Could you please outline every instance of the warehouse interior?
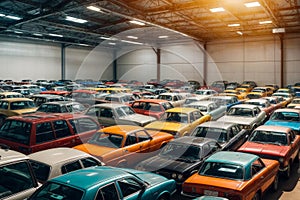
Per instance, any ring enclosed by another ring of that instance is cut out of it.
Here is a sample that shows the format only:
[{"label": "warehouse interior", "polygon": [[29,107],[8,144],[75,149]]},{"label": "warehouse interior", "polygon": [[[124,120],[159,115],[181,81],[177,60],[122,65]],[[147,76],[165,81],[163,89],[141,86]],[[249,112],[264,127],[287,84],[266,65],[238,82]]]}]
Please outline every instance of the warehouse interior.
[{"label": "warehouse interior", "polygon": [[[96,80],[107,79],[134,79],[145,82],[151,78],[158,78],[162,80],[168,78],[187,80],[199,80],[204,84],[208,84],[216,80],[224,80],[241,82],[245,80],[255,80],[259,85],[271,83],[283,86],[297,82],[299,76],[300,52],[300,5],[299,0],[284,0],[272,1],[268,0],[250,1],[225,0],[221,1],[187,0],[136,0],[78,1],[61,0],[49,1],[5,0],[0,2],[0,58],[2,74],[0,78],[17,80],[26,79],[92,79]],[[159,70],[158,66],[158,48],[159,50]]]}]

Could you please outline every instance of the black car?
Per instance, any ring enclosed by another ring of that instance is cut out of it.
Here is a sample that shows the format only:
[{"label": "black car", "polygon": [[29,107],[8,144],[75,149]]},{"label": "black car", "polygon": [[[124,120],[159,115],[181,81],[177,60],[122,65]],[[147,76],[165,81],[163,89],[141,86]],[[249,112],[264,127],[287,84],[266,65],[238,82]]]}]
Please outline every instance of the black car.
[{"label": "black car", "polygon": [[139,163],[136,167],[136,169],[146,171],[150,171],[165,176],[166,178],[173,179],[177,182],[179,188],[183,182],[194,173],[198,170],[203,161],[210,155],[220,150],[221,150],[221,146],[216,140],[207,138],[201,138],[189,136],[184,136],[173,140],[164,146],[158,155],[154,156]]},{"label": "black car", "polygon": [[222,146],[222,150],[230,151],[234,151],[238,149],[247,139],[249,136],[250,132],[246,129],[242,129],[239,124],[235,123],[218,121],[209,121],[201,124],[196,127],[190,135],[191,136],[198,137],[202,137],[209,138],[217,140],[220,145]]}]

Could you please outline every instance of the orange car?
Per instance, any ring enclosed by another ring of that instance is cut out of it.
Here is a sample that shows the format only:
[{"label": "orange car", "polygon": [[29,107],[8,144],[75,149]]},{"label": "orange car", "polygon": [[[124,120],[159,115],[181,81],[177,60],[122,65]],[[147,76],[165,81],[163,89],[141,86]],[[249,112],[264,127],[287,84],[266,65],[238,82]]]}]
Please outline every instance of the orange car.
[{"label": "orange car", "polygon": [[174,138],[173,135],[164,132],[145,130],[143,127],[127,125],[117,125],[104,128],[98,131],[87,143],[80,145],[74,147],[74,148],[88,153],[98,158],[107,165],[121,167],[125,167],[132,166],[136,164],[142,160],[150,157],[151,156],[168,142]]},{"label": "orange car", "polygon": [[190,197],[196,197],[204,195],[224,197],[233,200],[247,200],[262,199],[264,193],[270,186],[274,190],[278,190],[278,178],[279,162],[275,160],[263,159],[256,155],[247,153],[222,151],[214,154],[205,160],[198,173],[196,173],[188,178],[183,184],[182,189],[182,195]]}]

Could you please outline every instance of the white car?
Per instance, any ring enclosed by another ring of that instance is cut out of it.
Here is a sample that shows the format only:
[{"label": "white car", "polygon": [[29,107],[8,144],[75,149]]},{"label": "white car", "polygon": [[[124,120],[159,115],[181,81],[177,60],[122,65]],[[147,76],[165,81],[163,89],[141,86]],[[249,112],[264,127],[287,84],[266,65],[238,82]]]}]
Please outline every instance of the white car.
[{"label": "white car", "polygon": [[228,107],[220,105],[222,106],[217,105],[214,101],[196,101],[198,102],[193,102],[187,105],[186,106],[186,107],[190,107],[195,108],[199,110],[200,110],[203,115],[209,114],[212,117],[211,120],[216,120],[225,115],[227,108]]},{"label": "white car", "polygon": [[28,155],[35,175],[37,179],[40,183],[43,183],[50,179],[55,177],[66,173],[84,168],[95,166],[101,166],[105,164],[99,160],[91,155],[79,150],[71,148],[62,147],[60,148],[54,148],[41,151]]},{"label": "white car", "polygon": [[261,125],[265,122],[267,117],[266,113],[259,108],[260,107],[256,105],[244,104],[238,104],[240,105],[235,105],[230,108],[227,112],[226,115],[218,119],[217,121],[230,122],[239,124],[243,129],[250,130],[250,131]]}]

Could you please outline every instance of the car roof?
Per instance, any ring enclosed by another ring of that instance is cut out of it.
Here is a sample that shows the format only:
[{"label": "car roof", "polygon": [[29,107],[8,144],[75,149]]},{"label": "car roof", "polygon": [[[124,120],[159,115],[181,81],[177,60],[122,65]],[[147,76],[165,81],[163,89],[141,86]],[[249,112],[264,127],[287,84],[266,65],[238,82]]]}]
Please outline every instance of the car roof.
[{"label": "car roof", "polygon": [[230,108],[248,108],[252,109],[259,106],[256,105],[246,104],[237,104],[239,105],[235,105]]},{"label": "car roof", "polygon": [[250,102],[263,102],[264,103],[269,101],[266,99],[260,98],[258,99],[250,99],[245,101],[245,103]]},{"label": "car roof", "polygon": [[179,113],[177,112],[184,113],[189,113],[195,111],[199,111],[198,109],[186,107],[177,107],[169,109],[165,112],[170,112]]},{"label": "car roof", "polygon": [[103,103],[101,104],[96,104],[91,107],[100,107],[111,108],[126,107],[130,107],[124,104],[116,103]]},{"label": "car roof", "polygon": [[200,127],[206,127],[219,128],[226,129],[234,125],[236,125],[236,123],[229,122],[219,121],[208,121],[203,123],[197,126]]},{"label": "car roof", "polygon": [[223,151],[219,152],[218,152],[210,156],[205,162],[218,162],[230,164],[240,165],[244,167],[251,163],[258,158],[260,158],[256,155],[247,153],[236,152]]},{"label": "car roof", "polygon": [[169,101],[161,99],[138,99],[140,100],[135,100],[135,102],[144,102],[155,103],[159,103],[157,104],[162,103],[169,102]]},{"label": "car roof", "polygon": [[274,111],[275,112],[295,112],[300,114],[300,110],[299,109],[291,108],[281,108]]},{"label": "car roof", "polygon": [[46,104],[44,105],[50,104],[61,105],[76,104],[80,104],[80,103],[72,101],[55,101],[51,102],[47,102],[43,103],[43,105]]},{"label": "car roof", "polygon": [[193,102],[188,105],[198,105],[207,106],[211,104],[215,104],[215,102],[213,101],[195,101],[197,102]]},{"label": "car roof", "polygon": [[129,125],[112,125],[114,126],[109,126],[104,128],[98,131],[101,132],[116,133],[124,135],[122,134],[128,134],[134,131],[143,130],[144,130],[144,128],[139,126]]},{"label": "car roof", "polygon": [[200,137],[188,136],[184,136],[182,137],[176,138],[173,140],[169,142],[172,143],[183,143],[189,145],[203,146],[205,144],[209,142],[213,142],[212,141],[216,142],[216,140],[210,138]]},{"label": "car roof", "polygon": [[209,98],[214,99],[222,99],[220,100],[225,99],[231,99],[235,97],[236,96],[213,96]]},{"label": "car roof", "polygon": [[59,163],[65,163],[63,162],[74,160],[80,158],[88,157],[92,157],[91,155],[79,150],[72,148],[62,147],[58,147],[60,148],[55,148],[39,151],[28,155],[28,157],[32,160],[48,164],[48,165],[52,166]]},{"label": "car roof", "polygon": [[26,98],[3,98],[5,99],[0,99],[0,101],[14,102],[23,101],[34,101],[32,99]]},{"label": "car roof", "polygon": [[0,149],[0,165],[2,165],[13,162],[22,160],[27,159],[28,159],[28,156],[25,155],[19,152],[13,150],[5,149]]},{"label": "car roof", "polygon": [[66,184],[74,187],[79,188],[86,190],[96,185],[104,185],[110,182],[120,178],[128,176],[128,172],[121,168],[117,168],[106,166],[98,166],[96,167],[91,167],[75,171],[53,178],[52,181]]},{"label": "car roof", "polygon": [[270,125],[262,125],[258,127],[254,130],[262,130],[267,131],[282,132],[288,132],[292,129],[291,128],[282,126]]}]

